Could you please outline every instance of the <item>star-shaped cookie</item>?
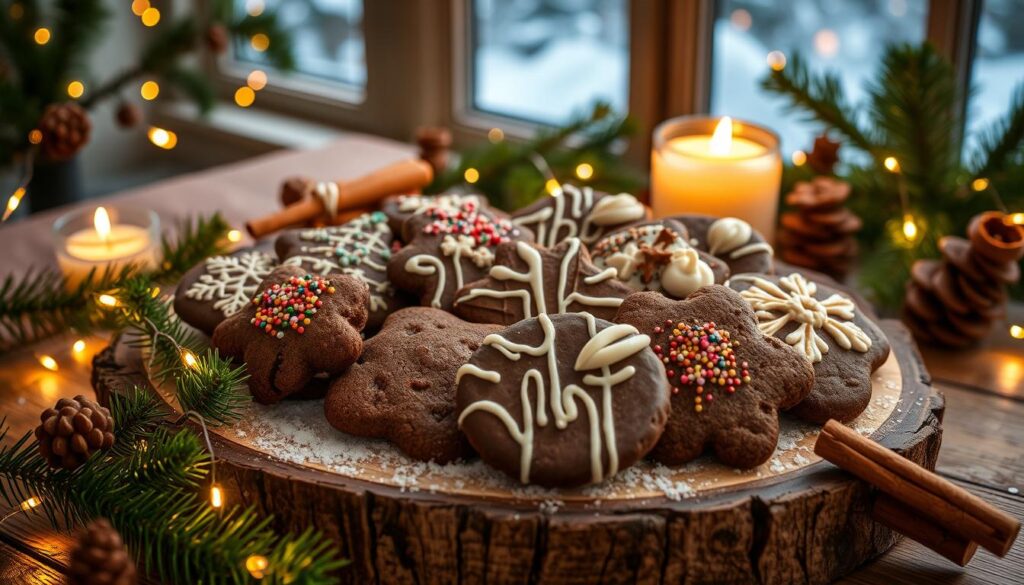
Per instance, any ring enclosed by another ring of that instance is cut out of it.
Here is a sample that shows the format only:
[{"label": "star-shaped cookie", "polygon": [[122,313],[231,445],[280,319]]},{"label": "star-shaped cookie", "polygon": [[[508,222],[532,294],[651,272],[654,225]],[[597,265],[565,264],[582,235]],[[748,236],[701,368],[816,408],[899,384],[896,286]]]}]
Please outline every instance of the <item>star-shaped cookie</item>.
[{"label": "star-shaped cookie", "polygon": [[592,263],[587,249],[578,238],[570,238],[550,249],[520,241],[500,245],[496,250],[494,264],[486,277],[462,287],[455,295],[454,312],[468,321],[509,325],[544,313],[551,314],[586,311],[599,318],[609,320],[614,316],[623,299],[634,291],[616,279],[614,269],[599,270]]},{"label": "star-shaped cookie", "polygon": [[635,293],[623,301],[615,321],[632,325],[651,338],[651,346],[664,365],[672,394],[672,411],[664,433],[650,456],[656,460],[673,466],[695,459],[709,449],[723,463],[740,468],[749,468],[761,464],[771,456],[777,444],[779,429],[778,412],[798,404],[811,390],[815,375],[810,363],[783,341],[762,334],[753,311],[739,293],[721,285],[711,285],[698,290],[685,300],[673,300],[655,292]]}]

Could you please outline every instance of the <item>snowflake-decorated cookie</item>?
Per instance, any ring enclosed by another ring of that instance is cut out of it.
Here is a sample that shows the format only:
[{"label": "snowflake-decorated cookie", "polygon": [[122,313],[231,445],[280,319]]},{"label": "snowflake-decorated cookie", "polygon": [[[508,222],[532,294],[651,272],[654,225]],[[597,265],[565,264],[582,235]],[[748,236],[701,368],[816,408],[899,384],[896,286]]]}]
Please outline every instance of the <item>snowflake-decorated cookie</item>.
[{"label": "snowflake-decorated cookie", "polygon": [[422,305],[451,311],[456,292],[467,283],[475,281],[486,275],[493,264],[495,249],[502,243],[512,241],[532,241],[533,234],[528,230],[514,226],[507,220],[497,218],[488,210],[481,209],[475,202],[465,202],[456,211],[446,207],[432,207],[410,218],[403,228],[411,237],[407,245],[394,254],[388,265],[388,278],[399,289],[418,296]]},{"label": "snowflake-decorated cookie", "polygon": [[683,464],[710,450],[724,464],[748,469],[767,461],[776,447],[779,431],[779,411],[797,405],[811,390],[815,375],[810,363],[783,341],[762,334],[753,311],[738,293],[722,285],[712,285],[699,289],[684,300],[672,300],[657,292],[636,292],[623,302],[615,321],[631,325],[650,338],[651,348],[664,366],[671,394],[671,414],[662,438],[651,454],[654,459],[669,465]]},{"label": "snowflake-decorated cookie", "polygon": [[316,375],[338,375],[354,362],[362,352],[363,344],[360,334],[367,320],[368,291],[365,284],[350,276],[338,274],[316,275],[294,266],[280,266],[266,276],[245,307],[218,325],[213,334],[212,345],[224,355],[245,362],[250,390],[257,403],[275,403],[291,395],[303,395]]},{"label": "snowflake-decorated cookie", "polygon": [[534,317],[542,313],[555,314],[584,311],[604,319],[612,319],[622,301],[633,290],[616,279],[614,270],[598,270],[591,262],[587,249],[578,238],[569,238],[551,249],[520,241],[502,244],[496,249],[494,264],[485,278],[468,284],[455,294],[454,313],[470,321],[510,325],[523,319]]},{"label": "snowflake-decorated cookie", "polygon": [[405,304],[387,278],[387,264],[394,250],[394,237],[384,214],[378,211],[362,215],[342,225],[316,228],[303,228],[286,231],[275,241],[275,248],[284,265],[295,265],[315,274],[341,273],[352,276],[366,284],[369,289],[369,316],[367,330],[377,330],[389,314]]},{"label": "snowflake-decorated cookie", "polygon": [[257,248],[247,248],[228,255],[208,258],[188,271],[183,277],[175,291],[174,310],[182,320],[209,335],[226,318],[234,314],[249,303],[259,284],[277,265],[277,258]]},{"label": "snowflake-decorated cookie", "polygon": [[326,419],[337,429],[356,436],[387,438],[413,459],[446,463],[473,453],[457,426],[455,407],[456,373],[483,341],[485,336],[501,329],[496,325],[468,323],[447,312],[426,307],[413,307],[398,311],[389,316],[380,332],[366,343],[362,357],[332,384],[324,404]]},{"label": "snowflake-decorated cookie", "polygon": [[483,460],[525,484],[565,487],[601,482],[640,460],[657,442],[669,413],[669,398],[663,369],[649,346],[650,338],[629,325],[613,324],[584,312],[555,315],[542,314],[487,336],[467,364],[458,369],[456,401],[459,425]]},{"label": "snowflake-decorated cookie", "polygon": [[725,282],[729,275],[729,267],[717,258],[695,248],[688,243],[686,227],[669,219],[636,224],[611,233],[599,240],[592,246],[591,253],[595,265],[599,268],[614,268],[618,279],[637,291],[657,291],[673,298],[683,298],[703,286]]},{"label": "snowflake-decorated cookie", "polygon": [[648,209],[633,196],[625,193],[614,195],[595,191],[590,187],[580,188],[570,184],[563,184],[549,197],[543,197],[531,205],[517,211],[512,216],[513,224],[531,229],[535,235],[537,242],[546,247],[553,247],[568,238],[579,238],[588,246],[610,231],[644,219],[648,216]]},{"label": "snowflake-decorated cookie", "polygon": [[794,414],[811,422],[823,423],[832,418],[844,421],[854,418],[868,406],[872,392],[871,373],[885,362],[889,354],[890,346],[883,332],[856,305],[854,301],[832,288],[809,280],[800,273],[780,277],[738,274],[729,281],[729,286],[740,293],[756,313],[761,331],[784,341],[797,350],[815,369],[815,383],[810,395],[790,411]]},{"label": "snowflake-decorated cookie", "polygon": [[774,250],[768,242],[745,221],[730,217],[722,218],[696,214],[675,216],[671,219],[681,223],[687,228],[689,243],[698,249],[717,257],[727,264],[732,274],[749,273],[772,273]]}]

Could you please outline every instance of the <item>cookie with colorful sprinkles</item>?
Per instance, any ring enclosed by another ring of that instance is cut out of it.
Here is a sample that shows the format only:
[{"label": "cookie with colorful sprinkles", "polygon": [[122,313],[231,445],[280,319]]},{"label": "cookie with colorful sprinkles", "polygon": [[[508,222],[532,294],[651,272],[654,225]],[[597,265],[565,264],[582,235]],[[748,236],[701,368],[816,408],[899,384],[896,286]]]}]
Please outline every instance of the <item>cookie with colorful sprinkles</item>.
[{"label": "cookie with colorful sprinkles", "polygon": [[399,289],[419,297],[421,305],[450,311],[457,291],[466,284],[480,279],[487,274],[494,262],[496,248],[504,242],[517,241],[533,242],[533,233],[526,229],[514,226],[510,221],[500,218],[471,200],[460,205],[456,210],[443,206],[433,206],[409,219],[403,228],[409,239],[407,245],[394,254],[388,264],[387,277]]},{"label": "cookie with colorful sprinkles", "polygon": [[364,283],[351,276],[339,274],[315,275],[294,266],[281,266],[270,273],[258,288],[250,304],[220,324],[213,333],[212,344],[221,354],[245,362],[251,394],[258,403],[273,403],[291,395],[302,393],[317,375],[338,375],[351,365],[362,352],[363,344],[360,334],[366,323],[369,291]]},{"label": "cookie with colorful sprinkles", "polygon": [[672,300],[657,292],[639,292],[628,297],[620,307],[615,322],[631,325],[650,337],[651,348],[664,366],[671,395],[671,414],[660,441],[651,453],[653,459],[669,465],[678,465],[694,459],[710,450],[721,463],[741,468],[754,467],[768,460],[776,447],[779,431],[778,412],[798,404],[811,390],[815,374],[809,362],[783,341],[762,334],[753,311],[739,294],[722,285],[711,285],[697,290],[685,300]]}]

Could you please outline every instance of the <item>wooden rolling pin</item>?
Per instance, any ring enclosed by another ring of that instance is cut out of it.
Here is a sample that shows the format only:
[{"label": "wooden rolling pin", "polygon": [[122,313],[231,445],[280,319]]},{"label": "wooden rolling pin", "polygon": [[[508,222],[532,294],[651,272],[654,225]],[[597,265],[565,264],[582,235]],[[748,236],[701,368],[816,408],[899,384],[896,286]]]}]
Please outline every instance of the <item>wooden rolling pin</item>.
[{"label": "wooden rolling pin", "polygon": [[[310,180],[308,189],[300,200],[273,214],[246,222],[246,229],[253,238],[258,238],[288,227],[298,226],[329,212],[335,216],[352,209],[372,207],[386,196],[417,191],[431,182],[433,178],[432,166],[421,160],[406,160],[385,167],[353,180],[317,183]],[[297,183],[292,179],[285,183],[284,189],[294,189]]]}]

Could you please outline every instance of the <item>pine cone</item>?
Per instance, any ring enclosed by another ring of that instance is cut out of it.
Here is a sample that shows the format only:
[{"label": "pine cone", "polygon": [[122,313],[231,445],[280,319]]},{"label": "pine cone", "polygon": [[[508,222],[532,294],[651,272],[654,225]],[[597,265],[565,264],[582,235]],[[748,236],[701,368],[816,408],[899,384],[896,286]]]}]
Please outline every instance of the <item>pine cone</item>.
[{"label": "pine cone", "polygon": [[91,130],[91,122],[85,110],[76,103],[69,102],[58,104],[52,104],[45,109],[39,123],[39,129],[42,134],[42,140],[41,147],[44,155],[53,161],[61,161],[70,159],[88,142]]},{"label": "pine cone", "polygon": [[807,163],[818,175],[830,175],[834,174],[834,168],[839,160],[838,153],[841,143],[832,141],[828,136],[826,132],[815,138],[811,153],[807,157]]},{"label": "pine cone", "polygon": [[227,50],[229,42],[229,35],[227,30],[222,24],[212,24],[206,31],[204,36],[205,44],[210,51],[216,54],[222,54]]},{"label": "pine cone", "polygon": [[124,546],[122,538],[106,519],[99,518],[87,525],[79,534],[77,543],[71,553],[69,569],[69,585],[132,585],[136,583],[136,569]]},{"label": "pine cone", "polygon": [[116,120],[119,126],[123,128],[130,128],[139,124],[142,120],[143,115],[141,109],[138,105],[127,102],[123,102],[119,106],[116,112]]},{"label": "pine cone", "polygon": [[57,468],[62,467],[69,470],[75,469],[96,451],[109,448],[114,444],[113,420],[108,409],[85,397],[80,395],[72,399],[61,398],[54,408],[46,409],[41,415],[42,423],[35,430],[40,452],[47,460],[51,467]]},{"label": "pine cone", "polygon": [[954,347],[970,346],[986,336],[994,322],[1003,316],[1007,299],[1006,286],[1020,279],[1019,261],[1024,255],[1024,227],[1011,223],[1003,213],[987,212],[974,217],[968,227],[968,239],[952,236],[941,238],[939,245],[943,260],[918,260],[912,267],[904,305],[903,320],[919,340]]},{"label": "pine cone", "polygon": [[795,210],[781,214],[778,240],[780,257],[788,263],[825,273],[841,281],[850,270],[858,254],[856,235],[862,227],[862,220],[844,206],[850,194],[850,184],[834,178],[821,176],[809,182],[797,182],[792,190],[786,197],[786,203]]}]

